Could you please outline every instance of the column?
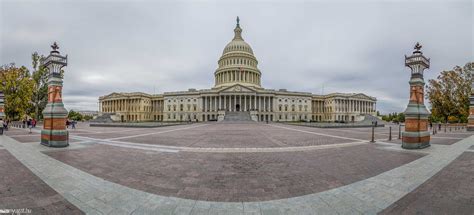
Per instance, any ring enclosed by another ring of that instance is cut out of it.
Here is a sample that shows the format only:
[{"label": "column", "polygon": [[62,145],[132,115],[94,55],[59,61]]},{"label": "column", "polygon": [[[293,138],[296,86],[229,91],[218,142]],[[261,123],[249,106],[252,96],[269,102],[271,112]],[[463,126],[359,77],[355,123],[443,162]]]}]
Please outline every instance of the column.
[{"label": "column", "polygon": [[247,111],[247,97],[248,96],[244,95],[244,111]]},{"label": "column", "polygon": [[234,104],[232,104],[233,111],[235,112],[236,111],[237,97],[236,95],[233,95],[234,99]]},{"label": "column", "polygon": [[267,98],[265,95],[263,98],[263,106],[264,112],[267,112],[266,100]]},{"label": "column", "polygon": [[239,110],[241,113],[242,109],[242,95],[239,95],[239,106],[240,108]]}]

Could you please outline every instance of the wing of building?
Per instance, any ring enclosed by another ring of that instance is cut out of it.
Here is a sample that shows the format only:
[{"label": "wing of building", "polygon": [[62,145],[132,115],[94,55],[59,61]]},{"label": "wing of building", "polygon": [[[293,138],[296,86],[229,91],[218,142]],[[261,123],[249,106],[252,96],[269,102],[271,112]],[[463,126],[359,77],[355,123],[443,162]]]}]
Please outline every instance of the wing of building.
[{"label": "wing of building", "polygon": [[203,121],[222,120],[229,117],[246,117],[255,121],[324,121],[329,122],[342,121],[346,122],[362,120],[366,114],[376,115],[376,98],[360,93],[335,93],[324,95],[318,95],[307,92],[295,92],[282,89],[278,90],[266,89],[261,86],[261,78],[262,74],[258,68],[258,62],[251,47],[242,37],[242,30],[238,22],[234,32],[234,38],[225,47],[221,57],[218,61],[218,67],[214,73],[215,79],[215,86],[210,89],[197,90],[193,89],[177,92],[168,92],[153,95],[139,92],[131,93],[113,93],[99,98],[101,113],[113,114],[116,121]]}]

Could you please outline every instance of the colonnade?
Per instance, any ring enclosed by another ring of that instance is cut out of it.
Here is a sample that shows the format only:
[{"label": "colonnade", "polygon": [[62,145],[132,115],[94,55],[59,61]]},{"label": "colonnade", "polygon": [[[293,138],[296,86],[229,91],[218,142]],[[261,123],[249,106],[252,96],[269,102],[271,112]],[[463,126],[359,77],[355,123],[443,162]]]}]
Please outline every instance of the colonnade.
[{"label": "colonnade", "polygon": [[218,73],[215,78],[216,82],[215,85],[226,83],[243,82],[250,83],[258,85],[260,85],[260,79],[259,74],[251,71],[247,71],[243,70],[244,71],[236,70],[233,70],[229,71],[223,71]]},{"label": "colonnade", "polygon": [[347,112],[351,113],[356,112],[369,114],[375,112],[376,108],[376,103],[372,101],[357,100],[347,99],[335,99],[334,102],[335,102],[334,107],[335,112]]},{"label": "colonnade", "polygon": [[231,95],[209,96],[202,96],[202,108],[203,112],[215,112],[221,110],[233,112],[241,112],[254,110],[262,112],[273,112],[274,96],[263,96],[240,94],[241,95]]}]

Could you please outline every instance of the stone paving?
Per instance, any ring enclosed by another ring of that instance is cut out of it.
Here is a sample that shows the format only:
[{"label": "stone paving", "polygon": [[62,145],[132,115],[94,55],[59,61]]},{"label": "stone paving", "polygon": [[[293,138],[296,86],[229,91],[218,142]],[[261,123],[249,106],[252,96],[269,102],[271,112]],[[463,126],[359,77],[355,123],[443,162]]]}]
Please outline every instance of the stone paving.
[{"label": "stone paving", "polygon": [[381,214],[474,214],[474,152],[463,152],[459,157],[446,167],[416,189],[399,200],[383,211]]},{"label": "stone paving", "polygon": [[[389,151],[378,149],[373,145],[365,144],[342,149],[336,148],[306,152],[268,153],[197,153],[185,152],[181,153],[149,152],[141,150],[107,146],[97,146],[78,150],[58,151],[47,152],[51,157],[96,176],[129,187],[166,196],[171,196],[190,199],[214,201],[259,201],[286,198],[319,192],[342,186],[371,177],[419,158],[419,154],[398,152],[394,153]],[[385,162],[373,162],[382,160]]]},{"label": "stone paving", "polygon": [[[209,123],[157,128],[135,129],[121,128],[91,128],[81,125],[75,130],[70,130],[71,145],[64,149],[52,149],[28,141],[38,135],[39,129],[29,135],[25,130],[11,129],[6,134],[13,137],[0,136],[0,151],[7,151],[41,180],[71,204],[87,214],[340,214],[410,213],[424,209],[409,210],[405,208],[414,208],[410,200],[437,194],[430,194],[425,186],[442,186],[448,180],[440,180],[449,175],[449,181],[458,182],[463,186],[470,185],[464,174],[472,174],[467,167],[472,166],[472,158],[464,154],[473,154],[474,137],[469,133],[459,131],[436,135],[430,148],[419,150],[402,150],[396,140],[388,141],[388,128],[376,128],[377,143],[369,143],[370,136],[369,129],[322,129],[280,124],[264,124],[256,123],[227,125],[218,123]],[[452,199],[434,199],[431,203],[420,200],[419,205],[441,203],[447,207],[456,205]],[[438,188],[440,192],[459,193],[452,187]],[[465,189],[465,195],[460,199],[469,199],[473,194],[471,190]],[[469,214],[470,206],[465,207],[455,212]],[[461,173],[454,171],[461,166],[467,169]],[[238,135],[243,135],[246,141],[239,142]],[[398,134],[394,130],[393,139]],[[14,139],[23,140],[23,144]]]},{"label": "stone paving", "polygon": [[30,209],[32,214],[84,214],[77,207],[70,203],[30,171],[6,150],[0,150],[0,172],[2,173],[0,177],[0,209]]}]

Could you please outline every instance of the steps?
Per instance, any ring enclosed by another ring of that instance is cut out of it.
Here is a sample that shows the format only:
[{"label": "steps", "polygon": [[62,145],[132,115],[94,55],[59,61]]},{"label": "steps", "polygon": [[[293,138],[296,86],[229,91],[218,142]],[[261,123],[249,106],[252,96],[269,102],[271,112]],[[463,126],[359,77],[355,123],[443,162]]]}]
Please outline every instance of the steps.
[{"label": "steps", "polygon": [[252,121],[249,112],[230,112],[226,111],[224,118],[224,121]]}]

